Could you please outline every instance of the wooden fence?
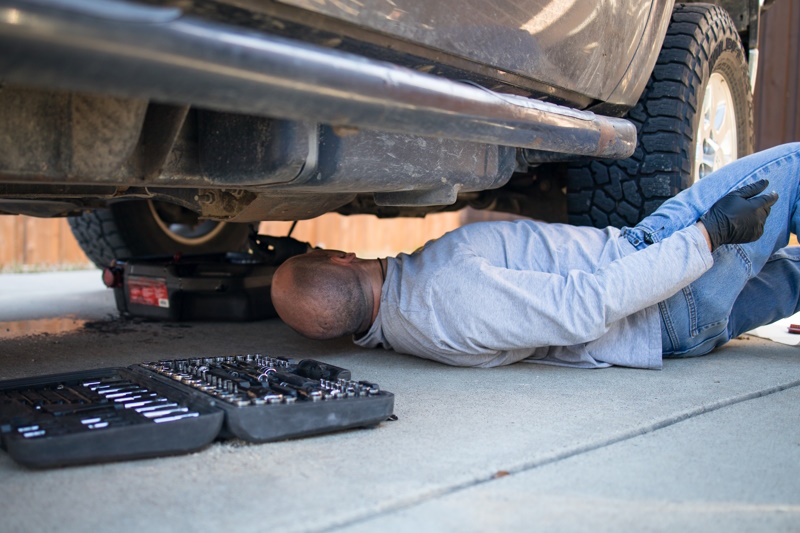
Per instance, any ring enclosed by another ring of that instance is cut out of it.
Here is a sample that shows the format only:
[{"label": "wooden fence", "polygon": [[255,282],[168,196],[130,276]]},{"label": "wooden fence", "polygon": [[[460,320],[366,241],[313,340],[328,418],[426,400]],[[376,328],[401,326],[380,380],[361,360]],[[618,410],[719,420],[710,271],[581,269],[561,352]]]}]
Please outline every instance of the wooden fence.
[{"label": "wooden fence", "polygon": [[47,219],[19,216],[0,216],[0,269],[13,270],[22,266],[62,266],[66,265],[83,266],[88,265],[89,261],[76,242],[65,219]]},{"label": "wooden fence", "polygon": [[[461,225],[461,214],[457,212],[430,215],[421,219],[382,219],[369,215],[345,216],[334,214],[326,214],[316,219],[299,222],[291,236],[324,248],[352,251],[365,258],[383,257],[401,252],[410,252],[425,244],[428,240],[436,238]],[[259,228],[262,233],[273,235],[286,235],[291,225],[289,222],[263,222]]]},{"label": "wooden fence", "polygon": [[[348,217],[335,214],[327,214],[312,220],[298,222],[292,236],[318,246],[355,252],[366,258],[391,255],[401,252],[412,251],[431,239],[439,236],[461,224],[460,212],[431,215],[422,219],[379,219],[373,216],[361,215]],[[91,266],[90,262],[81,250],[74,238],[65,219],[43,219],[19,216],[0,216],[0,271]],[[288,222],[263,222],[259,228],[260,232],[273,235],[286,235],[292,223]]]},{"label": "wooden fence", "polygon": [[[761,28],[760,58],[757,88],[755,93],[756,149],[764,149],[784,142],[800,140],[800,68],[800,0],[778,0],[764,16]],[[459,213],[430,215],[424,219],[380,220],[371,216],[359,216],[347,217],[330,214],[308,221],[299,222],[293,236],[320,246],[357,252],[364,257],[377,257],[415,249],[427,241],[459,226],[465,218]],[[82,266],[90,264],[72,236],[65,219],[39,219],[17,216],[0,216],[0,269],[15,269],[25,265],[69,265]],[[290,223],[262,223],[260,230],[265,233],[280,235],[288,231]]]},{"label": "wooden fence", "polygon": [[777,0],[764,15],[760,30],[760,60],[754,102],[756,141],[756,150],[761,150],[787,142],[800,140],[800,0]]}]

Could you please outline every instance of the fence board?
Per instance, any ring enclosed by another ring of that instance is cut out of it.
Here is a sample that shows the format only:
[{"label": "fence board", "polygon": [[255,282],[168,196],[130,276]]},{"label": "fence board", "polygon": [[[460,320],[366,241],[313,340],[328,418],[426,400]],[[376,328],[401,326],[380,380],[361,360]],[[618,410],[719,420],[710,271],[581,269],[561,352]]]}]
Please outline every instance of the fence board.
[{"label": "fence board", "polygon": [[57,226],[59,219],[44,219],[38,220],[30,218],[26,218],[23,222],[25,225],[25,262],[31,264],[53,264],[57,262],[58,258],[58,249],[59,247]]},{"label": "fence board", "polygon": [[754,96],[755,117],[756,150],[761,150],[787,142],[800,141],[800,67],[800,0],[777,0],[763,16],[760,31],[760,56],[756,88]]},{"label": "fence board", "polygon": [[15,220],[19,217],[7,216],[0,216],[0,265],[4,265],[13,263],[16,256],[17,238]]}]

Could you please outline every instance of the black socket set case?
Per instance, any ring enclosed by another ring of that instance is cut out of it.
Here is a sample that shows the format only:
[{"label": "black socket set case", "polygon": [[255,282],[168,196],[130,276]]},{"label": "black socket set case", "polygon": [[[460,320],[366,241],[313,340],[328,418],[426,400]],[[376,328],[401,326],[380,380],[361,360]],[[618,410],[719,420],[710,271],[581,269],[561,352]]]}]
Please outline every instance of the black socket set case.
[{"label": "black socket set case", "polygon": [[256,355],[169,360],[139,364],[124,368],[101,369],[5,381],[0,383],[0,444],[14,460],[29,467],[40,468],[189,453],[203,448],[217,438],[237,437],[246,441],[259,443],[313,435],[351,428],[375,426],[393,415],[394,396],[374,383],[352,380],[349,370],[309,359],[299,361]]}]

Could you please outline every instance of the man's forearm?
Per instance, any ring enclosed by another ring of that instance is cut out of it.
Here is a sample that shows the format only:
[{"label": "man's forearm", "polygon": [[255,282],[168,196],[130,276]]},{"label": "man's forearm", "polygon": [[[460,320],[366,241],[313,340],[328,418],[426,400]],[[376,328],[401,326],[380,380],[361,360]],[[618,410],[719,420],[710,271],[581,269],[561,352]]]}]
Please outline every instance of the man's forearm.
[{"label": "man's forearm", "polygon": [[688,228],[659,243],[620,259],[595,272],[594,276],[602,299],[598,303],[602,308],[603,319],[607,325],[666,299],[699,277],[713,265],[708,235],[701,223],[692,228]]}]

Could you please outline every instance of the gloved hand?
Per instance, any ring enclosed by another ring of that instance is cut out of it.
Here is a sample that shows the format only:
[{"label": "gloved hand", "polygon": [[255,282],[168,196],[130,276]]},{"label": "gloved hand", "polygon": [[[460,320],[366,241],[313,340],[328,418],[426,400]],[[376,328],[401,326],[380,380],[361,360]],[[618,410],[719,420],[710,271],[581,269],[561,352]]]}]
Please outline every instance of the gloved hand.
[{"label": "gloved hand", "polygon": [[779,195],[775,192],[771,192],[762,196],[755,197],[765,189],[769,183],[765,178],[740,188],[729,193],[714,204],[709,211],[700,218],[710,237],[712,251],[724,244],[740,244],[752,242],[758,239],[763,233],[765,221],[770,212],[771,207],[777,200]]}]

